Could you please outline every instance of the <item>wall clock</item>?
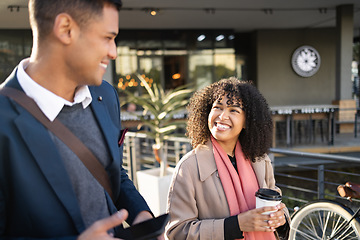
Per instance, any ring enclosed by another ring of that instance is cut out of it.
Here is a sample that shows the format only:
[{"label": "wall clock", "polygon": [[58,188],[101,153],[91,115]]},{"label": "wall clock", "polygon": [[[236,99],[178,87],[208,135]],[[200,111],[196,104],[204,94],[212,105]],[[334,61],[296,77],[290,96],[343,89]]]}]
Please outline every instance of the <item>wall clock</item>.
[{"label": "wall clock", "polygon": [[293,70],[300,76],[305,77],[310,77],[312,76],[319,70],[321,61],[320,56],[316,49],[310,46],[301,46],[295,50],[292,56],[291,62]]}]

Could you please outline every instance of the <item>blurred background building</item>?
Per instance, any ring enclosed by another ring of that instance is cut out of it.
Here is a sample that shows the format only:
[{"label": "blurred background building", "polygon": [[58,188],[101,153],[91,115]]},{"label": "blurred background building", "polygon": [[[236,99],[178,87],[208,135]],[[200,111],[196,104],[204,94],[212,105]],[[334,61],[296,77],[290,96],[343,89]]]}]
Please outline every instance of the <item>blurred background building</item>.
[{"label": "blurred background building", "polygon": [[[133,73],[145,74],[149,82],[159,82],[166,90],[190,83],[195,84],[199,88],[225,77],[235,76],[241,79],[253,81],[269,102],[270,106],[321,105],[335,105],[347,108],[358,107],[359,89],[359,78],[358,74],[359,62],[360,6],[359,0],[306,0],[298,1],[276,0],[184,0],[180,1],[168,0],[123,0],[123,8],[120,12],[120,31],[116,40],[118,57],[108,69],[105,79],[122,89],[135,92],[141,92],[141,86]],[[21,59],[30,55],[32,42],[31,33],[28,19],[27,0],[1,0],[0,5],[0,82],[4,80]],[[338,120],[345,123],[349,120]]]}]

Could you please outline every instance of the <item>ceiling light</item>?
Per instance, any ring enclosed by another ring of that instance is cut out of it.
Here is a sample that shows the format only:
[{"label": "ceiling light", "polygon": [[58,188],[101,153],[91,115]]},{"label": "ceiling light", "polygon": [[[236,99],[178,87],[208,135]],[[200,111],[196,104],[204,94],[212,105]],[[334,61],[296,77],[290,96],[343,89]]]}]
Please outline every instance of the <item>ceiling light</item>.
[{"label": "ceiling light", "polygon": [[176,73],[172,75],[172,79],[176,80],[181,78],[181,74],[180,73]]},{"label": "ceiling light", "polygon": [[222,35],[218,35],[216,38],[216,41],[220,41],[224,39],[225,38],[224,35],[220,34]]},{"label": "ceiling light", "polygon": [[202,41],[207,37],[204,35],[200,35],[197,39],[197,41],[201,42]]},{"label": "ceiling light", "polygon": [[[147,14],[151,14],[149,15],[154,16],[158,15],[159,11],[159,9],[157,8],[149,8],[148,7],[140,9],[146,13]],[[130,10],[134,10],[132,7]]]}]

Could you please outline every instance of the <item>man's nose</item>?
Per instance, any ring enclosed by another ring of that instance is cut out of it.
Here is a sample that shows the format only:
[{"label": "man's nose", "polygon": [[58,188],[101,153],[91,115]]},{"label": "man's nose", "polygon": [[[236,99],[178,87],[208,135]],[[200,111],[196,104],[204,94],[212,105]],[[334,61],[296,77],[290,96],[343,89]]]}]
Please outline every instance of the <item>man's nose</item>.
[{"label": "man's nose", "polygon": [[115,41],[113,41],[110,47],[109,52],[108,54],[110,59],[115,60],[117,56],[116,45]]}]

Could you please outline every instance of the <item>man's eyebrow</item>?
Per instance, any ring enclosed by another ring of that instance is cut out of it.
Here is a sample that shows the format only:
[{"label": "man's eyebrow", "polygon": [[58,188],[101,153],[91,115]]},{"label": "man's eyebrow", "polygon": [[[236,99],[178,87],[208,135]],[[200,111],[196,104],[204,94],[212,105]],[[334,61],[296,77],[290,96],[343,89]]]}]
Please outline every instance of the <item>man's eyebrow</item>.
[{"label": "man's eyebrow", "polygon": [[108,33],[116,37],[118,34],[117,32],[110,32]]}]

